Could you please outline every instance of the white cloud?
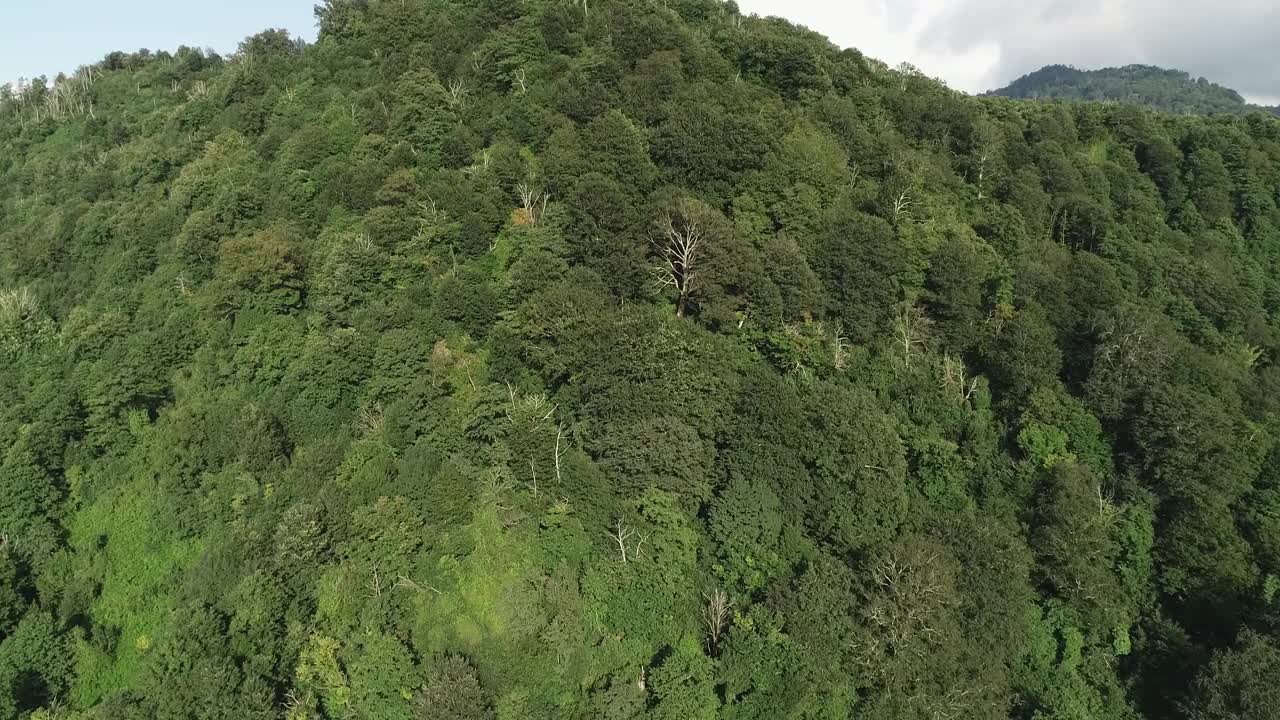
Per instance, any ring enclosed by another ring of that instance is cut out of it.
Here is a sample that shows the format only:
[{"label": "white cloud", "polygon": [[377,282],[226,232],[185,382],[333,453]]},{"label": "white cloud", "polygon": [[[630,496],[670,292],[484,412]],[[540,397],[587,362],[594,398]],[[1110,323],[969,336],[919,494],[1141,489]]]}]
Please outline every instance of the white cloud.
[{"label": "white cloud", "polygon": [[953,87],[970,92],[986,89],[982,84],[999,57],[999,48],[993,43],[979,43],[958,50],[929,47],[922,41],[931,22],[947,4],[947,0],[914,0],[907,2],[888,0],[845,0],[841,2],[826,0],[737,0],[742,12],[780,16],[828,36],[837,45],[856,48],[867,55],[893,65],[910,62],[928,74],[945,80]]},{"label": "white cloud", "polygon": [[1086,68],[1142,63],[1178,68],[1226,85],[1258,100],[1280,95],[1280,56],[1274,50],[1274,37],[1280,34],[1280,3],[1269,0],[829,0],[738,0],[743,11],[782,16],[825,34],[840,46],[853,47],[893,65],[905,60],[969,93],[995,88],[1046,64],[1061,63]]}]

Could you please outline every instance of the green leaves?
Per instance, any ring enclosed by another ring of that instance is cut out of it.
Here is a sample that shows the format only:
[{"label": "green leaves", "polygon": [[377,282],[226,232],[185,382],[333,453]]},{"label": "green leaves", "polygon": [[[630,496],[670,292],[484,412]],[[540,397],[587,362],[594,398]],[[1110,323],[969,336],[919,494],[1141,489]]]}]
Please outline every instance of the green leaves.
[{"label": "green leaves", "polygon": [[[892,69],[781,20],[748,17],[723,1],[330,0],[316,9],[321,37],[309,47],[276,30],[250,37],[232,62],[197,51],[118,53],[76,76],[0,95],[0,359],[0,716],[150,718],[722,718],[1210,718],[1270,714],[1267,676],[1280,556],[1277,460],[1280,128],[1273,119],[1172,117],[1115,105],[1018,102],[951,92],[909,65]],[[78,81],[94,110],[45,115],[50,91]]]},{"label": "green leaves", "polygon": [[434,659],[430,665],[426,680],[420,693],[414,699],[414,720],[491,720],[494,716],[487,697],[480,685],[475,669],[463,658],[451,655]]},{"label": "green leaves", "polygon": [[891,539],[907,516],[906,463],[904,451],[891,419],[880,410],[867,394],[837,386],[818,388],[811,401],[813,409],[812,422],[806,453],[812,469],[814,500],[810,513],[817,530],[841,552],[857,550]]}]

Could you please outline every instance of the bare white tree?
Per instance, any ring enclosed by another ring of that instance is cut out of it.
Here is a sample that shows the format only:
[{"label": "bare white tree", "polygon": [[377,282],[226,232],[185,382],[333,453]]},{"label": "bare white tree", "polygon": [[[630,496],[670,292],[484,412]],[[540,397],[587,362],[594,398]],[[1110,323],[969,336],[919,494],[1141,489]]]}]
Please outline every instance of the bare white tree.
[{"label": "bare white tree", "polygon": [[448,89],[450,99],[450,103],[456,106],[460,106],[464,103],[467,92],[464,81],[460,79],[455,79],[450,82]]},{"label": "bare white tree", "polygon": [[545,212],[550,198],[550,194],[525,182],[521,182],[517,185],[516,189],[521,199],[523,216],[529,225],[535,226],[539,224]]},{"label": "bare white tree", "polygon": [[514,509],[504,503],[504,498],[515,489],[515,481],[510,470],[504,466],[495,466],[489,470],[483,481],[486,492],[496,509],[500,511],[509,511]]},{"label": "bare white tree", "polygon": [[489,148],[485,148],[480,151],[480,155],[478,161],[467,167],[462,169],[463,173],[469,176],[473,176],[479,173],[485,172],[489,169],[491,161],[491,154]]},{"label": "bare white tree", "polygon": [[523,68],[518,68],[514,74],[514,79],[519,88],[519,93],[517,94],[523,95],[528,92],[527,79],[527,71]]},{"label": "bare white tree", "polygon": [[15,289],[0,291],[0,320],[8,322],[15,322],[36,316],[40,311],[40,305],[34,293],[27,287],[20,287]]},{"label": "bare white tree", "polygon": [[648,542],[649,536],[647,533],[638,537],[633,553],[633,559],[639,560],[644,557],[644,544]]},{"label": "bare white tree", "polygon": [[707,236],[702,210],[690,201],[681,201],[674,212],[667,212],[657,223],[658,233],[653,242],[659,253],[659,262],[654,270],[660,290],[669,288],[676,294],[677,316],[683,317],[690,297],[697,287],[698,269]]},{"label": "bare white tree", "polygon": [[987,175],[987,168],[990,161],[991,155],[988,150],[984,149],[979,152],[977,163],[977,200],[980,202],[985,199],[985,183]]},{"label": "bare white tree", "polygon": [[635,532],[624,524],[620,517],[616,522],[614,528],[608,533],[608,537],[618,544],[622,564],[628,563],[628,545],[633,537],[635,537]]},{"label": "bare white tree", "polygon": [[527,427],[534,428],[553,417],[559,405],[552,405],[545,394],[539,393],[522,397],[518,397],[515,389],[508,381],[507,386],[509,394],[510,408],[506,413],[508,420],[514,425],[523,425]]},{"label": "bare white tree", "polygon": [[371,579],[365,586],[369,591],[368,598],[377,598],[381,597],[383,590],[383,582],[378,570],[374,568]]},{"label": "bare white tree", "polygon": [[910,369],[913,358],[926,347],[931,333],[932,322],[917,305],[905,301],[901,305],[894,324],[894,337],[895,345],[902,350],[905,366]]},{"label": "bare white tree", "polygon": [[730,624],[731,611],[734,603],[723,590],[717,589],[711,593],[704,595],[705,604],[703,617],[707,635],[706,639],[708,652],[714,655],[723,636]]},{"label": "bare white tree", "polygon": [[423,585],[401,574],[391,589],[406,589],[421,593],[429,591],[439,595],[445,594],[435,587],[428,585]]},{"label": "bare white tree", "polygon": [[288,717],[309,717],[311,713],[309,709],[313,701],[311,693],[307,692],[300,695],[296,689],[291,689],[286,693],[284,706],[287,711]]},{"label": "bare white tree", "polygon": [[834,336],[832,343],[833,365],[838,370],[846,370],[848,363],[848,358],[850,351],[850,344],[848,338],[844,333],[843,324],[837,321],[834,330]]},{"label": "bare white tree", "polygon": [[960,404],[967,403],[975,394],[978,387],[978,379],[968,377],[963,361],[946,354],[943,359],[941,387],[956,394],[957,399]]},{"label": "bare white tree", "polygon": [[895,225],[912,215],[911,209],[915,204],[908,192],[902,191],[895,199],[892,206],[893,214],[893,220]]},{"label": "bare white tree", "polygon": [[358,410],[355,422],[356,427],[366,436],[374,436],[381,433],[385,425],[385,415],[381,403],[376,403],[372,405],[363,406]]},{"label": "bare white tree", "polygon": [[557,432],[554,451],[554,464],[557,482],[562,484],[562,462],[563,456],[567,453],[568,447],[562,448],[562,444],[565,439],[565,432],[564,423],[560,422],[557,428]]}]

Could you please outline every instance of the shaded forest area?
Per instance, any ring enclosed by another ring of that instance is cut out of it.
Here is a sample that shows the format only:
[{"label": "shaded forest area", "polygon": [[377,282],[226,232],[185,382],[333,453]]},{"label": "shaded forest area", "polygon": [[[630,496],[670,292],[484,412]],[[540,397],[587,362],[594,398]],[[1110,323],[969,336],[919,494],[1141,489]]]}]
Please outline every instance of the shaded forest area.
[{"label": "shaded forest area", "polygon": [[199,51],[114,53],[92,68],[2,92],[0,121],[0,719],[493,719],[1252,719],[1280,717],[1280,323],[1280,120],[1259,114],[1191,118],[1131,106],[965,97],[906,67],[894,69],[782,21],[745,16],[719,0],[328,0],[315,45],[267,30],[225,58]]}]

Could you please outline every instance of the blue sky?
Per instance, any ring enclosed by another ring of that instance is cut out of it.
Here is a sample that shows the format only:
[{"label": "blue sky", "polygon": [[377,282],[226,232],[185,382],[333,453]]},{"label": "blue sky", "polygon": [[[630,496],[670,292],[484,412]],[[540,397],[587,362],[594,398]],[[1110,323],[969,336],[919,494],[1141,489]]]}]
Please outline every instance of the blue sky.
[{"label": "blue sky", "polygon": [[49,76],[97,61],[112,50],[133,51],[142,48],[171,51],[182,45],[211,48],[223,54],[233,51],[240,40],[268,27],[281,27],[312,41],[316,35],[312,10],[315,0],[223,0],[199,2],[176,0],[10,0],[0,15],[0,84],[22,77]]}]

